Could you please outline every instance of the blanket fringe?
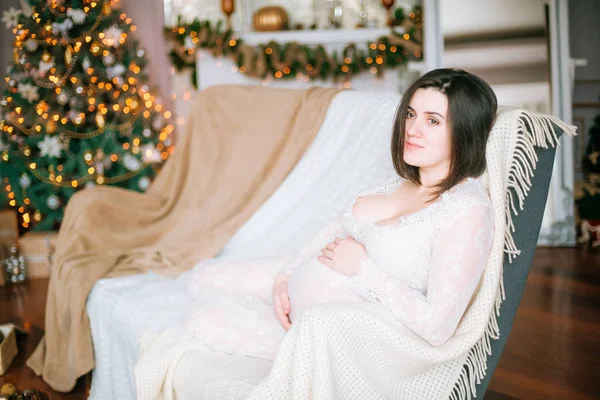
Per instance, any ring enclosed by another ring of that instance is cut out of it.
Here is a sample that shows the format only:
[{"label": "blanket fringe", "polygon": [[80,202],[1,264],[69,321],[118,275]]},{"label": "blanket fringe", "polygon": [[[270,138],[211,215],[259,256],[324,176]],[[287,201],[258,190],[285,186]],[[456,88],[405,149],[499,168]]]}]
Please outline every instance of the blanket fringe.
[{"label": "blanket fringe", "polygon": [[[556,126],[569,136],[574,136],[576,128],[567,124],[555,117],[519,109],[520,113],[517,124],[517,141],[514,155],[508,175],[508,188],[505,199],[506,206],[505,210],[506,226],[504,237],[504,251],[507,255],[510,263],[521,253],[516,246],[512,235],[515,230],[513,219],[524,206],[524,202],[531,188],[531,179],[536,168],[538,159],[535,151],[535,147],[545,148],[558,146],[559,138],[555,129]],[[485,377],[487,369],[487,358],[491,353],[491,339],[499,340],[500,334],[497,318],[500,314],[500,307],[505,297],[503,274],[501,274],[493,312],[483,335],[471,349],[450,397],[451,400],[465,400],[477,397],[476,387]]]}]

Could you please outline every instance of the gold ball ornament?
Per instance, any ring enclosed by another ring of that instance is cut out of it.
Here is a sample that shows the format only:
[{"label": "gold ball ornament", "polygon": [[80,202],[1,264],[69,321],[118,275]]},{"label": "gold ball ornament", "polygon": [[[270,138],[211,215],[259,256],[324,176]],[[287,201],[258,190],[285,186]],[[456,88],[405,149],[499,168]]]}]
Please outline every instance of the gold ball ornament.
[{"label": "gold ball ornament", "polygon": [[40,115],[47,111],[48,109],[48,104],[44,101],[42,101],[38,103],[35,108],[36,108],[36,112]]},{"label": "gold ball ornament", "polygon": [[90,49],[91,53],[95,56],[98,56],[101,52],[102,49],[100,43],[96,41],[91,44]]},{"label": "gold ball ornament", "polygon": [[278,31],[287,29],[289,20],[287,12],[281,6],[267,6],[259,9],[254,13],[253,20],[254,29],[261,32],[270,31]]},{"label": "gold ball ornament", "polygon": [[83,113],[78,113],[73,115],[72,121],[74,124],[79,126],[80,125],[84,123],[85,119],[85,114]]},{"label": "gold ball ornament", "polygon": [[5,395],[11,396],[15,394],[16,393],[16,389],[15,386],[9,383],[5,383],[0,389],[0,394]]},{"label": "gold ball ornament", "polygon": [[46,133],[51,134],[55,132],[57,127],[56,128],[56,124],[52,121],[49,121],[46,126]]},{"label": "gold ball ornament", "polygon": [[108,1],[105,1],[105,2],[102,9],[102,14],[105,16],[110,16],[112,12],[112,9]]}]

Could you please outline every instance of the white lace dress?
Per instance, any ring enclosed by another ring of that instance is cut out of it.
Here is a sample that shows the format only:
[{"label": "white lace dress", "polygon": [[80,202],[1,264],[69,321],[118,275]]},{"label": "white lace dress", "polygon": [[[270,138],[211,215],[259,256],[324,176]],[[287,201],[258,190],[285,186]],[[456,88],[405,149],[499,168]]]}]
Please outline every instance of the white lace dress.
[{"label": "white lace dress", "polygon": [[[196,304],[186,320],[186,332],[207,349],[268,359],[273,359],[285,332],[274,314],[271,295],[272,282],[277,274],[289,274],[288,288],[291,304],[291,322],[303,309],[319,303],[370,301],[381,304],[414,333],[434,346],[442,344],[452,335],[476,288],[485,265],[492,241],[493,223],[491,204],[482,183],[476,179],[469,179],[442,195],[424,209],[400,218],[391,226],[357,220],[353,212],[358,197],[391,193],[405,181],[398,179],[359,194],[346,208],[342,216],[334,220],[310,241],[293,260],[261,260],[244,263],[206,262],[195,268],[189,287]],[[321,249],[337,237],[351,236],[365,246],[368,254],[362,259],[360,272],[352,277],[343,276],[317,261]]]}]

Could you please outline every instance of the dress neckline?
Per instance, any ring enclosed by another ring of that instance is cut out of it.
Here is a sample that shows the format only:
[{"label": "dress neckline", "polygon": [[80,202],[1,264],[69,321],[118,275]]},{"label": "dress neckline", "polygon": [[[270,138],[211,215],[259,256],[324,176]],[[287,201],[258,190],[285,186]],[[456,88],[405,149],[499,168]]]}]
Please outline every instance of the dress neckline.
[{"label": "dress neckline", "polygon": [[361,221],[357,219],[354,213],[354,207],[360,197],[375,195],[383,195],[388,194],[397,189],[406,179],[402,178],[396,179],[379,186],[374,189],[366,190],[355,197],[348,206],[346,214],[355,225],[370,226],[380,228],[394,228],[399,226],[405,221],[427,213],[427,212],[440,206],[438,205],[447,200],[448,196],[452,193],[456,192],[459,187],[475,180],[470,177],[464,181],[456,185],[449,190],[444,192],[435,200],[428,205],[420,209],[410,213],[395,217],[395,223],[381,225],[380,222],[385,220],[382,220],[373,222],[365,221]]}]

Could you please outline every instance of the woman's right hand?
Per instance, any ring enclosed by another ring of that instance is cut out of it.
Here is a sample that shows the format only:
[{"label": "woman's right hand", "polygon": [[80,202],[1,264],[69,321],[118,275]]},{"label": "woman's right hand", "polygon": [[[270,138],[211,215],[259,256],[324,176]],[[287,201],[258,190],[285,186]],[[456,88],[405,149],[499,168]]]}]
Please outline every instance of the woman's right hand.
[{"label": "woman's right hand", "polygon": [[287,331],[291,328],[291,323],[289,319],[289,315],[291,310],[290,299],[289,300],[287,281],[287,276],[283,277],[278,277],[275,281],[273,287],[273,300],[275,313],[285,330]]}]

